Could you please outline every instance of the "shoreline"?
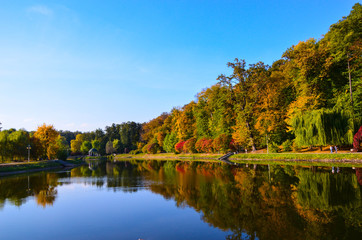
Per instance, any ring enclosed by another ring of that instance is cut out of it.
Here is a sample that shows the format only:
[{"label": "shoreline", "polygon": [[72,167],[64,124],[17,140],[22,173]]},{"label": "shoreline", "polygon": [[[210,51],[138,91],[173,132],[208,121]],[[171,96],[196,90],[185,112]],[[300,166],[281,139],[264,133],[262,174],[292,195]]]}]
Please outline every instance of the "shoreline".
[{"label": "shoreline", "polygon": [[[251,153],[245,154],[243,153],[234,155],[227,159],[232,163],[248,163],[255,162],[253,163],[280,164],[287,164],[316,165],[325,165],[329,166],[334,165],[362,165],[362,153],[346,153],[336,154],[314,153],[313,154],[307,153],[292,153],[260,154],[255,154]],[[221,162],[219,159],[220,154],[172,154],[139,154],[135,155],[125,154],[120,154],[115,156],[114,161],[141,160],[188,160],[200,160],[205,161],[205,160]]]},{"label": "shoreline", "polygon": [[[39,162],[34,162],[26,163],[28,162],[20,163],[16,163],[0,164],[0,177],[2,177],[14,175],[27,173],[31,173],[45,171],[61,169],[71,169],[80,166],[84,164],[83,162],[75,161],[69,161],[65,162],[60,160],[51,160],[53,161]],[[19,168],[21,169],[16,169]]]}]

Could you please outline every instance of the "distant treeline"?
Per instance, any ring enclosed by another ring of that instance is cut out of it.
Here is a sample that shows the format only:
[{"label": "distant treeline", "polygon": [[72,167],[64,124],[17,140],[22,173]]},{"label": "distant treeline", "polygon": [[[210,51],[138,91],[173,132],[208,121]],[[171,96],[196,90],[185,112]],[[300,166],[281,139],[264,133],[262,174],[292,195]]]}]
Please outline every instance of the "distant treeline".
[{"label": "distant treeline", "polygon": [[27,132],[26,130],[20,129],[21,130],[12,129],[0,131],[0,156],[1,162],[19,160],[23,160],[29,157],[31,159],[61,159],[66,160],[70,150],[67,143],[65,138],[51,125],[42,124],[44,125],[38,127],[37,131],[33,132]]},{"label": "distant treeline", "polygon": [[[233,71],[229,76],[221,74],[214,85],[198,93],[196,99],[180,108],[173,108],[170,113],[164,113],[144,124],[130,122],[108,126],[104,130],[100,129],[87,133],[60,131],[65,146],[74,154],[86,154],[90,148],[96,148],[100,154],[139,152],[151,153],[164,152],[223,152],[245,148],[253,150],[264,147],[268,144],[270,150],[274,152],[279,150],[288,151],[305,146],[351,145],[354,134],[362,122],[362,5],[356,2],[350,14],[331,26],[329,31],[319,40],[313,39],[300,42],[286,50],[280,59],[269,66],[261,62],[247,65],[244,60],[237,59],[227,64]],[[4,150],[4,141],[13,142],[19,138],[16,134],[28,134],[28,143],[33,137],[32,133],[14,133],[15,130],[7,130],[8,137],[0,133],[1,156],[25,156],[24,147],[25,141],[11,145],[12,153]],[[46,156],[43,149],[37,156]]]}]

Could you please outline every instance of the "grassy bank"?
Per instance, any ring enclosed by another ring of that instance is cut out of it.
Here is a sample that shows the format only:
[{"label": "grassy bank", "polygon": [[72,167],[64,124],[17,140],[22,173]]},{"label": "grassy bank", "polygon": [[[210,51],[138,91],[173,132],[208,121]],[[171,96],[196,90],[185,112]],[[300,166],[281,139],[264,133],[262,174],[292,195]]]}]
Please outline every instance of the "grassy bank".
[{"label": "grassy bank", "polygon": [[361,162],[357,162],[353,161],[354,162],[333,161],[324,161],[302,160],[260,160],[254,159],[252,160],[231,160],[231,162],[238,164],[247,164],[251,165],[255,164],[262,165],[280,165],[287,166],[285,165],[295,166],[310,167],[314,166],[321,167],[362,167],[362,160]]},{"label": "grassy bank", "polygon": [[[0,164],[0,176],[3,175],[8,175],[12,173],[18,173],[29,172],[47,170],[52,169],[63,168],[64,166],[60,163],[56,161],[38,161],[36,162],[23,162]],[[66,162],[75,166],[83,164],[83,161],[79,159],[75,159],[73,160],[67,160]]]},{"label": "grassy bank", "polygon": [[127,154],[120,154],[116,155],[115,160],[132,159],[207,159],[216,160],[220,157],[224,155],[222,154],[206,154],[202,153],[192,154],[183,154],[165,153],[162,153],[158,154],[139,154],[135,155]]},{"label": "grassy bank", "polygon": [[261,154],[254,154],[250,153],[248,154],[238,154],[234,155],[229,158],[231,160],[302,160],[306,161],[310,160],[327,161],[346,160],[361,161],[362,163],[362,154],[360,153],[352,153],[330,154],[321,153],[323,154],[298,153],[283,153]]},{"label": "grassy bank", "polygon": [[1,164],[0,167],[0,173],[10,172],[14,172],[31,170],[40,169],[57,168],[57,167],[61,168],[63,166],[62,165],[56,162],[52,161],[44,161],[40,162],[32,162],[26,163],[28,162],[20,163],[15,163]]},{"label": "grassy bank", "polygon": [[[229,161],[236,163],[247,163],[251,164],[255,163],[260,164],[280,164],[317,166],[345,166],[358,165],[362,164],[362,153],[351,153],[329,154],[321,153],[323,154],[313,153],[279,153],[265,154],[261,153],[257,154],[252,153],[244,154],[235,154],[229,158]],[[135,155],[127,154],[120,154],[115,157],[115,160],[139,159],[140,160],[212,160],[216,160],[223,155],[221,154],[184,154],[163,153],[159,154],[139,154]]]}]

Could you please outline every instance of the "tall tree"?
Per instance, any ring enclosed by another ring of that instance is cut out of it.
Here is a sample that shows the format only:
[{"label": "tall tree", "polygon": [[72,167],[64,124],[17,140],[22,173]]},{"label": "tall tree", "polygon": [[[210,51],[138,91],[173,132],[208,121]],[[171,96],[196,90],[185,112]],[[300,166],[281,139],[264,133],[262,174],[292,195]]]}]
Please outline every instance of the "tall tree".
[{"label": "tall tree", "polygon": [[81,147],[82,143],[84,140],[84,135],[82,134],[78,134],[77,133],[76,138],[77,139],[71,140],[71,149],[72,153],[80,153],[81,151]]},{"label": "tall tree", "polygon": [[251,146],[254,152],[256,149],[256,137],[257,133],[254,126],[255,125],[256,105],[260,96],[261,89],[265,86],[268,70],[268,66],[261,62],[249,65],[248,70],[246,67],[246,63],[244,60],[240,60],[236,58],[234,62],[229,62],[227,66],[233,68],[233,73],[228,77],[221,74],[218,79],[219,83],[229,88],[231,92],[231,96],[235,104],[234,110],[236,113],[236,124],[234,127],[233,139],[240,145],[247,145]]},{"label": "tall tree", "polygon": [[38,127],[37,131],[34,133],[34,137],[36,137],[40,142],[43,147],[43,154],[49,159],[53,159],[56,155],[56,149],[58,149],[54,146],[57,144],[57,139],[59,135],[59,134],[55,128],[51,125],[47,125],[44,123],[43,125]]},{"label": "tall tree", "polygon": [[128,152],[129,151],[137,148],[137,142],[141,141],[140,140],[141,133],[142,129],[142,125],[138,123],[134,122],[126,122],[128,123],[124,123],[120,124],[120,129],[119,133],[121,142],[124,148],[126,148]]}]

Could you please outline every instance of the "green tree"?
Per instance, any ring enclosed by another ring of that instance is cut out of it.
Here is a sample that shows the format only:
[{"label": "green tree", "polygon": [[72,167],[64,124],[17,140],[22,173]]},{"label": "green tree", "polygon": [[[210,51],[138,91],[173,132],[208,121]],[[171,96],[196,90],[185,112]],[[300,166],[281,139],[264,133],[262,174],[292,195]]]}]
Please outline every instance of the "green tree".
[{"label": "green tree", "polygon": [[233,72],[230,76],[220,75],[218,78],[219,83],[228,88],[230,92],[230,95],[233,100],[234,106],[234,110],[236,113],[236,125],[233,127],[234,131],[232,135],[236,143],[242,145],[250,145],[253,151],[256,151],[257,137],[257,132],[255,129],[255,123],[257,111],[256,105],[260,99],[260,93],[267,82],[269,66],[265,65],[261,62],[249,65],[249,69],[247,69],[245,60],[240,60],[236,58],[234,62],[229,62],[227,66],[232,68]]},{"label": "green tree", "polygon": [[119,139],[115,139],[114,141],[113,139],[113,147],[115,152],[118,153],[122,151],[122,144],[120,140]]},{"label": "green tree", "polygon": [[170,133],[172,134],[167,134],[163,142],[163,149],[168,153],[175,152],[174,148],[176,143],[178,142],[178,140],[175,133]]},{"label": "green tree", "polygon": [[83,154],[87,154],[88,152],[92,147],[92,143],[88,141],[84,141],[81,146],[80,149],[80,150]]},{"label": "green tree", "polygon": [[99,140],[98,139],[94,139],[93,141],[92,139],[91,145],[92,143],[92,148],[98,149],[96,150],[99,151],[101,147],[101,144]]},{"label": "green tree", "polygon": [[56,155],[57,159],[64,160],[64,161],[67,160],[68,154],[68,150],[69,148],[68,143],[65,137],[59,135],[57,140],[56,143],[56,149],[57,147]]},{"label": "green tree", "polygon": [[113,142],[112,141],[108,141],[106,145],[106,154],[113,154],[115,150],[114,150],[113,146]]},{"label": "green tree", "polygon": [[137,149],[137,144],[140,140],[142,128],[142,125],[138,123],[134,122],[126,122],[128,123],[124,123],[120,124],[120,133],[119,131],[120,136],[120,140],[124,148],[126,148],[128,152],[129,151],[135,149]]},{"label": "green tree", "polygon": [[82,142],[84,141],[84,135],[82,134],[78,134],[77,133],[76,138],[77,139],[71,140],[71,151],[74,153],[80,153],[81,151]]},{"label": "green tree", "polygon": [[3,163],[9,156],[10,158],[10,152],[11,152],[10,148],[9,137],[9,132],[5,130],[4,131],[0,131],[0,153],[2,161]]},{"label": "green tree", "polygon": [[298,146],[324,146],[328,144],[333,145],[347,145],[352,143],[353,139],[353,124],[349,115],[345,113],[331,110],[327,110],[321,109],[322,110],[317,110],[305,112],[297,115],[292,119],[292,128],[295,135],[296,136],[295,141]]}]

